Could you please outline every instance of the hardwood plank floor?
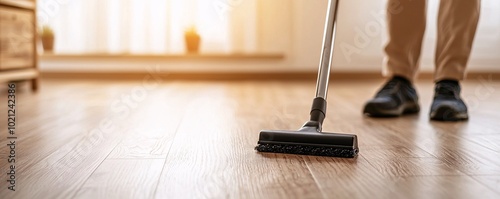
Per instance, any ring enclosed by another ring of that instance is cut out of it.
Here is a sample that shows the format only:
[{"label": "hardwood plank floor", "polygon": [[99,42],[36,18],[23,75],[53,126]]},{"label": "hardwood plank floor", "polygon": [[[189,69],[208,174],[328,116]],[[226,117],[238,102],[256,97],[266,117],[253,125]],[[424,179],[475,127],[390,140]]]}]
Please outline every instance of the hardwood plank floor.
[{"label": "hardwood plank floor", "polygon": [[166,81],[156,84],[146,84],[142,81],[41,80],[41,91],[32,94],[26,84],[17,90],[17,150],[16,193],[7,189],[8,156],[6,123],[7,107],[5,87],[0,87],[0,116],[0,169],[3,173],[0,178],[0,198],[247,198],[499,198],[500,166],[500,82],[490,82],[486,76],[464,82],[463,95],[469,105],[470,121],[450,123],[428,121],[428,109],[432,100],[433,84],[427,81],[417,82],[417,90],[420,96],[422,110],[420,114],[388,119],[367,118],[360,113],[366,99],[370,98],[382,82],[377,80],[357,81],[334,81],[330,87],[328,110],[324,131],[353,133],[359,136],[360,154],[356,159],[256,153],[254,149],[260,129],[296,129],[307,119],[315,82],[244,81]]},{"label": "hardwood plank floor", "polygon": [[[151,198],[154,194],[157,185],[157,181],[151,179],[156,179],[161,172],[164,163],[164,159],[129,159],[106,159],[88,179],[78,192],[75,198]],[[106,189],[101,188],[106,186]]]}]

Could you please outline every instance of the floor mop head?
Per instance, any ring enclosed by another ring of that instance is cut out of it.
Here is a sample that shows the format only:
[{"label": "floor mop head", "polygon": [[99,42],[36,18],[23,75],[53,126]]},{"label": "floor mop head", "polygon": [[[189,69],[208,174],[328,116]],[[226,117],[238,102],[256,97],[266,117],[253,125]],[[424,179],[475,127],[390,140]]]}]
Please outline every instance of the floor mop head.
[{"label": "floor mop head", "polygon": [[319,132],[313,127],[304,126],[304,127],[297,131],[286,131],[264,130],[260,132],[258,144],[255,149],[260,152],[285,153],[293,154],[337,157],[352,158],[357,156],[359,149],[357,145],[357,136],[348,134],[330,133]]},{"label": "floor mop head", "polygon": [[287,153],[294,154],[338,157],[351,158],[356,157],[359,151],[357,139],[357,135],[351,134],[329,133],[322,132],[322,124],[325,118],[326,106],[326,100],[317,96],[313,101],[310,120],[303,125],[299,130],[295,131],[271,130],[264,130],[260,132],[258,144],[255,148],[258,152]]}]

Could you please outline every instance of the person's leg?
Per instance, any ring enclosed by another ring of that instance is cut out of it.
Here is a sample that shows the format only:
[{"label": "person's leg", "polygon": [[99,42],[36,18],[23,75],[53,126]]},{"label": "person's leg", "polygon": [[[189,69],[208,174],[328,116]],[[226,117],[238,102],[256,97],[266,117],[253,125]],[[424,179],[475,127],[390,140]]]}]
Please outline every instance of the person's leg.
[{"label": "person's leg", "polygon": [[467,107],[464,102],[460,97],[460,86],[459,81],[464,79],[465,75],[465,70],[471,51],[472,46],[478,23],[480,12],[480,0],[441,0],[438,22],[438,39],[435,58],[436,66],[435,79],[436,83],[434,99],[431,108],[430,115],[430,119],[437,120],[452,121],[468,119],[468,114]]},{"label": "person's leg", "polygon": [[389,0],[387,10],[387,20],[389,40],[384,50],[386,55],[385,60],[385,65],[388,73],[386,73],[389,77],[394,76],[401,76],[406,78],[411,81],[413,80],[418,69],[419,60],[421,52],[421,47],[426,25],[426,0]]},{"label": "person's leg", "polygon": [[411,82],[413,79],[417,70],[426,22],[426,0],[389,0],[387,8],[387,16],[389,40],[385,48],[386,57],[385,64],[390,79],[378,92],[375,97],[367,102],[364,107],[363,113],[369,116],[376,117],[399,116],[405,113],[415,113],[419,112],[420,108],[418,104],[418,96]]},{"label": "person's leg", "polygon": [[435,82],[445,79],[462,80],[465,76],[465,70],[471,51],[472,46],[478,23],[480,12],[480,0],[441,0],[438,21],[438,38],[435,59],[436,68],[435,77]]}]

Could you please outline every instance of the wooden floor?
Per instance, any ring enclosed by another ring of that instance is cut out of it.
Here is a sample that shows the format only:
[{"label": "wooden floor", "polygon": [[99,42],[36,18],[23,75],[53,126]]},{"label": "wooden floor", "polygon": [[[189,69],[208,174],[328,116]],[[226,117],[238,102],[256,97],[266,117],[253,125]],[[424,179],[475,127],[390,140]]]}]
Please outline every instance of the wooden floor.
[{"label": "wooden floor", "polygon": [[[328,112],[324,131],[353,133],[359,136],[360,154],[356,159],[347,159],[277,154],[260,154],[254,151],[260,129],[296,129],[307,119],[314,92],[314,82],[236,82],[186,82],[116,81],[42,80],[40,92],[32,93],[25,85],[17,94],[18,137],[17,152],[17,192],[7,191],[7,176],[6,119],[1,119],[0,140],[1,198],[266,198],[500,198],[500,82],[489,82],[488,77],[472,79],[464,84],[463,94],[470,107],[470,121],[454,123],[430,122],[428,116],[433,87],[430,81],[419,82],[416,87],[421,97],[422,112],[418,115],[387,119],[366,118],[361,113],[362,104],[377,90],[381,80],[333,82],[330,88]],[[6,88],[1,86],[0,119],[7,115]]]}]

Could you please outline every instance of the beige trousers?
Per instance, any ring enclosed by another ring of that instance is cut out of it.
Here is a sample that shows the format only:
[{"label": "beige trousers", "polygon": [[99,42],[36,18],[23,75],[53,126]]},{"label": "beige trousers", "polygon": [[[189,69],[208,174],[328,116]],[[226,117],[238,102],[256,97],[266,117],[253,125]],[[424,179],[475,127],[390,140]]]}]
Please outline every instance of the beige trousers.
[{"label": "beige trousers", "polygon": [[[434,74],[434,81],[445,79],[461,80],[465,78],[465,70],[471,51],[472,45],[476,30],[480,13],[480,0],[440,0],[440,5],[438,18],[437,37],[437,45],[435,57],[435,64],[436,70]],[[388,0],[387,16],[389,40],[385,48],[386,57],[385,60],[388,71],[388,75],[398,75],[403,76],[411,80],[415,78],[418,68],[421,51],[422,42],[426,25],[426,0]]]}]

